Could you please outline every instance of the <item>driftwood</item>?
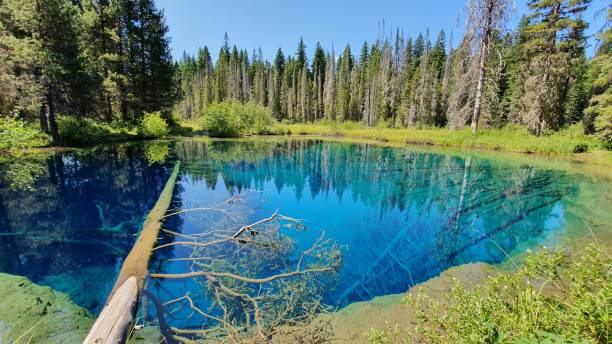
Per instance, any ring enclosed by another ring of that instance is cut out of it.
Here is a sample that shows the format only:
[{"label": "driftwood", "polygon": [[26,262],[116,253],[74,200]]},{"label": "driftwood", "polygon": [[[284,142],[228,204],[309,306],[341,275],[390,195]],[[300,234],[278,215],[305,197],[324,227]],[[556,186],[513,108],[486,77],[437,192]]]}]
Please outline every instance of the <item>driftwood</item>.
[{"label": "driftwood", "polygon": [[123,263],[121,271],[101,313],[84,341],[84,344],[123,343],[129,334],[134,322],[136,312],[140,297],[148,271],[148,264],[166,213],[170,205],[174,188],[180,167],[180,162],[177,162],[172,173],[152,210],[148,214],[138,239]]}]

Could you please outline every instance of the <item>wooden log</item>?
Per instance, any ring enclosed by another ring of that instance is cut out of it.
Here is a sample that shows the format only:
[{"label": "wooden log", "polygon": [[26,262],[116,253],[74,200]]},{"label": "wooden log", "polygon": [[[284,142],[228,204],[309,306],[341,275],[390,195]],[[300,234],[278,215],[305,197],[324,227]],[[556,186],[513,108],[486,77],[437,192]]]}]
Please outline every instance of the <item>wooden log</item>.
[{"label": "wooden log", "polygon": [[123,263],[120,273],[103,309],[83,343],[88,344],[109,344],[124,343],[129,335],[133,325],[145,279],[148,273],[148,264],[162,224],[164,216],[170,205],[175,184],[180,168],[180,161],[177,161],[171,174],[155,205],[145,219],[142,230],[132,249]]},{"label": "wooden log", "polygon": [[132,276],[125,281],[117,290],[109,302],[104,308],[94,324],[83,343],[110,344],[123,343],[128,336],[132,328],[136,311],[138,307],[138,301],[139,291],[136,277]]},{"label": "wooden log", "polygon": [[180,167],[180,161],[177,161],[173,171],[167,182],[156,203],[145,219],[142,230],[135,244],[123,263],[122,268],[107,302],[107,304],[114,293],[129,277],[134,276],[138,278],[139,289],[143,288],[145,278],[148,272],[148,263],[159,234],[166,211],[170,205],[174,188]]}]

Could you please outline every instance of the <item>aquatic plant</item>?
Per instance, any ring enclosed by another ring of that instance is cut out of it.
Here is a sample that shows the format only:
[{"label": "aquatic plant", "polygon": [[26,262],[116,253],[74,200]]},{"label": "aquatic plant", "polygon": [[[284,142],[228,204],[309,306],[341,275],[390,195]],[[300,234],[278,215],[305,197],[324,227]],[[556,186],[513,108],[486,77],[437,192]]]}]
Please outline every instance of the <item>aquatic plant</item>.
[{"label": "aquatic plant", "polygon": [[523,266],[515,272],[504,272],[488,278],[481,284],[471,287],[457,283],[445,296],[443,300],[436,300],[424,294],[422,289],[411,292],[401,302],[416,311],[416,322],[408,327],[406,334],[402,334],[402,326],[389,326],[385,329],[372,329],[366,335],[371,343],[376,344],[415,342],[444,343],[609,343],[612,338],[612,326],[610,306],[612,302],[612,260],[602,248],[592,243],[582,252],[574,254],[561,250],[542,249],[539,253],[529,253]]}]

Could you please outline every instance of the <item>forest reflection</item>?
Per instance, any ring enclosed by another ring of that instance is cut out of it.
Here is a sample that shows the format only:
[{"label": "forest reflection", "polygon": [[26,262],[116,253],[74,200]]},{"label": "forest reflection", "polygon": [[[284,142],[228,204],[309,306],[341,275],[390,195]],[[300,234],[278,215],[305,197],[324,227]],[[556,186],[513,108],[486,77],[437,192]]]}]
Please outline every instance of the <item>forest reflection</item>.
[{"label": "forest reflection", "polygon": [[[180,209],[222,200],[247,190],[248,221],[267,217],[278,208],[285,215],[302,219],[310,231],[290,238],[296,242],[296,250],[305,250],[323,232],[338,245],[343,257],[335,286],[322,297],[326,304],[342,305],[386,294],[403,292],[410,286],[435,276],[448,267],[475,261],[500,262],[510,254],[540,243],[565,225],[569,203],[575,203],[579,188],[576,178],[559,171],[542,169],[527,165],[517,166],[497,161],[415,151],[408,148],[390,148],[367,144],[354,144],[307,139],[256,139],[225,141],[192,139],[178,141],[107,145],[89,149],[18,158],[0,163],[0,271],[25,276],[35,282],[68,293],[76,303],[94,312],[98,311],[113,283],[121,263],[133,244],[144,216],[158,198],[176,158],[184,163],[172,202],[173,208]],[[181,234],[200,229],[211,217],[186,214],[170,218],[163,227]],[[167,261],[182,254],[179,248],[157,251],[150,267],[151,272],[176,272],[182,269],[179,263]],[[183,286],[162,282],[160,287],[181,296]],[[174,238],[163,236],[159,244],[171,242]]]},{"label": "forest reflection", "polygon": [[343,305],[385,294],[403,292],[410,286],[435,276],[446,268],[469,262],[482,261],[492,263],[500,262],[515,250],[532,246],[540,242],[552,231],[564,227],[564,200],[575,197],[578,189],[569,177],[561,171],[540,169],[527,165],[513,166],[497,161],[413,151],[407,148],[390,148],[367,144],[353,144],[306,139],[302,140],[285,140],[205,141],[183,141],[176,145],[176,157],[184,162],[189,183],[183,183],[183,188],[192,190],[181,197],[182,201],[189,203],[188,195],[217,193],[221,187],[229,194],[236,194],[248,189],[255,189],[266,193],[267,202],[254,201],[254,208],[263,208],[257,215],[278,208],[285,214],[303,219],[316,230],[323,230],[343,248],[343,266],[338,287],[326,297],[327,301]]},{"label": "forest reflection", "polygon": [[147,160],[147,146],[135,144],[103,146],[83,151],[61,152],[7,161],[0,165],[2,172],[0,194],[0,271],[8,273],[26,276],[36,283],[46,285],[69,294],[76,303],[95,312],[99,310],[112,286],[121,262],[131,248],[144,216],[156,200],[170,173],[170,165],[164,164],[158,152],[153,162]]}]

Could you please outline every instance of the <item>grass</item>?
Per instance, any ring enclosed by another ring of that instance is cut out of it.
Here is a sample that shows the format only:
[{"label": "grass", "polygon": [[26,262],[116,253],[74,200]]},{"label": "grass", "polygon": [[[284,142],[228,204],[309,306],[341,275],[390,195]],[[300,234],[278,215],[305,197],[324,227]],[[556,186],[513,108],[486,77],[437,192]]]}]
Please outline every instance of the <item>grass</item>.
[{"label": "grass", "polygon": [[459,283],[444,291],[443,297],[432,298],[419,289],[410,292],[401,302],[406,305],[406,312],[416,312],[416,320],[410,323],[382,329],[372,329],[365,335],[371,344],[390,344],[416,342],[439,343],[552,343],[609,343],[612,338],[612,327],[610,307],[612,300],[611,268],[612,262],[604,247],[591,243],[577,252],[562,250],[549,250],[545,248],[541,252],[528,254],[522,266],[513,272],[503,272],[487,278],[483,283],[472,286]]},{"label": "grass", "polygon": [[[464,148],[526,153],[554,156],[559,155],[572,155],[589,151],[603,151],[603,143],[596,138],[582,134],[580,125],[550,135],[538,137],[529,134],[525,128],[519,126],[509,125],[502,129],[486,130],[481,130],[478,134],[474,134],[468,129],[453,131],[442,128],[410,129],[401,129],[381,127],[366,128],[362,124],[354,122],[339,123],[328,121],[323,121],[305,124],[277,124],[273,130],[274,134],[337,136],[397,143],[422,144]],[[604,153],[611,161],[612,155]]]}]

